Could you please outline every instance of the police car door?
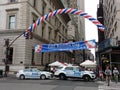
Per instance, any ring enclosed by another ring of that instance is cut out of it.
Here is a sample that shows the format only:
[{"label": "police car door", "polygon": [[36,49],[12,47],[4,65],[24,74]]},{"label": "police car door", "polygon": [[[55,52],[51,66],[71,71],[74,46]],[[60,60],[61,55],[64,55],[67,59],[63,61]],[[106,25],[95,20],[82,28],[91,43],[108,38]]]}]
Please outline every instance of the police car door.
[{"label": "police car door", "polygon": [[77,77],[81,77],[81,71],[79,67],[75,67],[73,68],[74,70],[74,76]]},{"label": "police car door", "polygon": [[25,69],[24,72],[25,77],[27,78],[31,78],[32,72],[32,70],[30,69]]},{"label": "police car door", "polygon": [[73,67],[66,67],[65,70],[67,78],[68,77],[74,77],[74,74]]},{"label": "police car door", "polygon": [[32,69],[32,76],[30,77],[35,78],[40,78],[39,71],[36,69]]}]

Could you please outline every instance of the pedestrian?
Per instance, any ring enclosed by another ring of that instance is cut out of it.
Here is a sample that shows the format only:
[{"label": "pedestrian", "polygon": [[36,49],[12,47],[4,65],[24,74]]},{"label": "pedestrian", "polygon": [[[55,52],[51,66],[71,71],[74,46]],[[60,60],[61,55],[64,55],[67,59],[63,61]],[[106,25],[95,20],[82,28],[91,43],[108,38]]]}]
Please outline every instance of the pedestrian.
[{"label": "pedestrian", "polygon": [[105,71],[106,79],[107,84],[108,82],[108,87],[111,80],[112,71],[110,70],[109,66],[107,66]]},{"label": "pedestrian", "polygon": [[103,80],[104,77],[103,76],[103,71],[99,71],[99,77],[102,82]]},{"label": "pedestrian", "polygon": [[113,72],[115,82],[117,83],[118,82],[118,78],[119,72],[117,68],[115,66]]},{"label": "pedestrian", "polygon": [[54,66],[51,67],[51,71],[54,75],[55,70],[56,72],[56,67]]}]

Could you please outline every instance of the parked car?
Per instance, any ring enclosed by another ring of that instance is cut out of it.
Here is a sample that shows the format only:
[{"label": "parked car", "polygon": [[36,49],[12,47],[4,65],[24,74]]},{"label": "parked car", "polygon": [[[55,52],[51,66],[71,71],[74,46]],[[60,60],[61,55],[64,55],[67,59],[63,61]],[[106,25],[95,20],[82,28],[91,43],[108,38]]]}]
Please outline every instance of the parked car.
[{"label": "parked car", "polygon": [[62,67],[62,68],[57,70],[54,74],[56,77],[59,77],[59,79],[64,79],[64,80],[68,78],[80,78],[85,80],[86,81],[94,80],[96,77],[95,73],[92,71],[85,71],[81,70],[79,66],[66,66]]},{"label": "parked car", "polygon": [[50,79],[52,77],[52,73],[51,72],[43,71],[39,70],[35,68],[27,68],[29,69],[20,70],[17,72],[16,77],[22,80],[25,79],[29,79],[27,78],[32,79],[42,79],[42,80],[46,79]]}]

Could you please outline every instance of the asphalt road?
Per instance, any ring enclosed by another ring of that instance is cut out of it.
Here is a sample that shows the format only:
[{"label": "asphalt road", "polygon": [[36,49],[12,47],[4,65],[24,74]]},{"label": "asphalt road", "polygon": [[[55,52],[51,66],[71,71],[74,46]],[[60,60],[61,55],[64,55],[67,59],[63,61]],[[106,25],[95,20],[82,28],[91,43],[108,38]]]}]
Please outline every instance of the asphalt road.
[{"label": "asphalt road", "polygon": [[15,78],[13,79],[3,78],[1,79],[0,80],[0,90],[98,90],[98,84],[95,82],[85,82],[81,80],[19,80]]}]

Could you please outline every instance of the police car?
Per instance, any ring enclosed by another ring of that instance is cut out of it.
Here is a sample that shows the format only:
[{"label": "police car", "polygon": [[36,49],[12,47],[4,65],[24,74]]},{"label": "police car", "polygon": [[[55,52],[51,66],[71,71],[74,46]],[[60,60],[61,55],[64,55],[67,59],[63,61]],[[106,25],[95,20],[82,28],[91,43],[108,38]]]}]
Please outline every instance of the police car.
[{"label": "police car", "polygon": [[59,69],[54,73],[55,77],[59,77],[59,79],[66,80],[64,79],[71,78],[80,78],[85,80],[86,81],[94,80],[96,77],[96,76],[93,71],[82,71],[79,66],[65,66]]},{"label": "police car", "polygon": [[32,79],[42,79],[42,80],[46,79],[50,79],[52,75],[52,73],[45,71],[41,71],[35,68],[27,68],[29,69],[20,70],[17,72],[16,77],[22,80],[25,79],[29,79],[27,78]]}]

